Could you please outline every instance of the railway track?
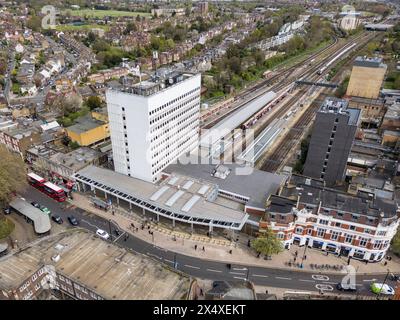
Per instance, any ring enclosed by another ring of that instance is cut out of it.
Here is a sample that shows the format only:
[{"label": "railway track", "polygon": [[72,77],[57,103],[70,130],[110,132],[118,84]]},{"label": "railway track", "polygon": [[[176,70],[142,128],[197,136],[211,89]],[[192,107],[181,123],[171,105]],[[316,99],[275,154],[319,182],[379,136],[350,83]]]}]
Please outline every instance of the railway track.
[{"label": "railway track", "polygon": [[[208,123],[201,128],[204,129],[209,129],[222,120],[237,110],[243,107],[250,102],[256,99],[268,91],[278,92],[298,79],[303,78],[309,75],[313,75],[315,73],[325,65],[329,59],[331,54],[344,49],[350,46],[364,37],[368,37],[368,34],[363,33],[356,36],[350,41],[343,44],[338,44],[338,38],[335,37],[335,42],[313,54],[306,59],[284,70],[272,77],[263,81],[249,89],[238,98],[240,99],[244,99],[255,92],[259,90],[261,91],[237,106],[231,109],[226,113]],[[301,66],[307,65],[318,57],[326,55],[321,61],[314,63],[311,67],[297,75],[291,75],[295,70]],[[260,90],[261,89],[269,85],[265,90]]]},{"label": "railway track", "polygon": [[[334,89],[324,89],[301,116],[289,130],[282,141],[262,163],[260,167],[261,170],[271,172],[275,172],[286,163],[287,157],[298,145],[305,130],[309,127],[313,120],[316,112],[325,98],[330,95],[334,94]],[[335,77],[331,80],[336,80],[340,73],[337,73]],[[346,63],[340,68],[343,69],[350,63]],[[371,37],[367,35],[364,40],[369,40]],[[295,95],[292,100],[296,101],[296,97],[300,95]]]}]

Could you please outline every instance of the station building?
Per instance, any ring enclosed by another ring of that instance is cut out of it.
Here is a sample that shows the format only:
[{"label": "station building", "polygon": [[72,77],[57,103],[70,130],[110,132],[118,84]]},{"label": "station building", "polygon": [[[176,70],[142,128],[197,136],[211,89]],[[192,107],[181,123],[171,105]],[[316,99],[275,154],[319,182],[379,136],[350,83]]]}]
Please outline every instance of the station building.
[{"label": "station building", "polygon": [[271,195],[266,204],[267,208],[266,213],[260,221],[260,233],[264,232],[268,228],[272,229],[283,242],[287,248],[293,245],[306,246],[319,249],[339,255],[366,261],[374,262],[382,260],[390,246],[390,242],[396,233],[400,220],[400,209],[397,203],[393,200],[382,198],[363,192],[353,195],[325,187],[324,181],[293,174],[277,195]]}]

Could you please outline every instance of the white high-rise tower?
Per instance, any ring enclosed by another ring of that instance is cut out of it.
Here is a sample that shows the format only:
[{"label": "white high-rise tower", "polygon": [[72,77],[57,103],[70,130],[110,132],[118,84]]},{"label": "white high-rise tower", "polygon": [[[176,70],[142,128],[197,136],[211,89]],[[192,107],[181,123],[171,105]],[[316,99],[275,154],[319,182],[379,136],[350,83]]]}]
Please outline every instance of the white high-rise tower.
[{"label": "white high-rise tower", "polygon": [[199,137],[201,75],[174,72],[160,78],[144,81],[131,87],[120,90],[109,89],[106,93],[107,105],[115,171],[151,182],[156,182],[161,176],[162,170],[183,154],[192,150],[197,146]]}]

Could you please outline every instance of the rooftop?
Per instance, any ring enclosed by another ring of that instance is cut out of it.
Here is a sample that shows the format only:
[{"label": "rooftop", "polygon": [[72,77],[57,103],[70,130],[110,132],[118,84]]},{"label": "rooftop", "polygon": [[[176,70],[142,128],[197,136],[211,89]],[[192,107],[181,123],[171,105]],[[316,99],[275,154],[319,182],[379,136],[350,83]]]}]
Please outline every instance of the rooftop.
[{"label": "rooftop", "polygon": [[319,110],[319,112],[324,113],[328,113],[348,115],[349,117],[348,123],[353,125],[357,125],[358,122],[361,114],[361,110],[354,108],[349,108],[348,106],[349,104],[347,100],[335,98],[336,97],[327,97],[324,101]]},{"label": "rooftop", "polygon": [[185,72],[185,73],[175,71],[173,72],[165,72],[162,74],[159,73],[151,76],[152,77],[148,80],[137,83],[130,86],[124,86],[115,88],[111,87],[109,90],[119,91],[135,95],[144,96],[150,96],[155,94],[163,90],[173,86],[190,78],[197,75],[189,73]]},{"label": "rooftop", "polygon": [[227,300],[256,300],[256,295],[253,287],[250,282],[244,281],[214,281],[212,286],[214,286],[210,290],[206,292],[206,298],[213,298]]},{"label": "rooftop", "polygon": [[[226,191],[230,193],[246,197],[249,199],[246,205],[264,209],[266,200],[271,194],[275,194],[284,182],[287,177],[263,171],[250,167],[237,164],[224,164],[222,165],[214,164],[208,159],[203,158],[199,159],[192,157],[188,164],[178,161],[177,163],[169,165],[164,171],[168,173],[174,172],[180,174],[194,177],[218,185],[220,190]],[[226,168],[228,174],[219,174],[218,169]]]},{"label": "rooftop", "polygon": [[103,125],[105,124],[103,121],[97,120],[88,115],[78,119],[76,124],[73,125],[66,128],[69,131],[79,134],[86,132]]},{"label": "rooftop", "polygon": [[[34,272],[44,265],[54,265],[57,271],[94,291],[106,299],[131,300],[174,300],[185,299],[189,291],[190,285],[190,278],[173,271],[154,260],[143,255],[129,251],[105,241],[83,229],[77,229],[72,231],[60,233],[40,240],[31,244],[17,253],[8,255],[0,258],[0,288],[8,290],[16,288]],[[52,261],[51,257],[59,254],[61,258],[56,262]]]},{"label": "rooftop", "polygon": [[57,153],[49,157],[53,161],[63,165],[75,171],[77,171],[83,168],[89,163],[91,163],[103,155],[102,153],[98,151],[88,147],[82,147],[75,150],[65,154],[63,153]]},{"label": "rooftop", "polygon": [[[281,193],[281,196],[293,199],[297,198],[299,195],[299,201],[308,204],[318,206],[321,201],[321,206],[338,210],[342,210],[347,212],[361,214],[374,217],[379,217],[382,213],[386,219],[397,215],[397,203],[387,199],[378,198],[370,199],[363,197],[350,195],[350,194],[333,189],[323,187],[308,183],[309,178],[300,176],[297,175],[297,181],[295,185],[288,186],[283,189]],[[300,181],[302,177],[303,182]]]},{"label": "rooftop", "polygon": [[383,63],[383,59],[379,57],[374,57],[358,56],[355,60],[353,64],[353,66],[365,67],[372,68],[387,68],[387,66]]},{"label": "rooftop", "polygon": [[75,179],[91,184],[97,188],[102,188],[117,195],[123,199],[136,203],[136,199],[140,204],[147,203],[154,210],[165,216],[171,217],[171,212],[178,220],[189,221],[195,223],[208,225],[212,221],[216,227],[231,227],[235,229],[241,229],[241,228],[249,216],[242,211],[233,209],[234,205],[230,206],[221,204],[216,202],[217,199],[215,190],[216,186],[206,181],[179,174],[173,174],[170,178],[159,183],[155,184],[121,174],[114,171],[93,166],[88,166],[80,171],[75,175]]}]

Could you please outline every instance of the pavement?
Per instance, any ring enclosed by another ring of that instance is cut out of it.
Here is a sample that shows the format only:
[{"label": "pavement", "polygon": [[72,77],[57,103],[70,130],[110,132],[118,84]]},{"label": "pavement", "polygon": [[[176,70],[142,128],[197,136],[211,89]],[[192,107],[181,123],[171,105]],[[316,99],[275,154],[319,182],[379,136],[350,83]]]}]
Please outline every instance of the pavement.
[{"label": "pavement", "polygon": [[[129,216],[122,210],[116,210],[115,215],[92,207],[87,199],[80,194],[74,193],[74,200],[68,204],[60,204],[34,188],[30,186],[21,194],[28,201],[35,201],[49,208],[53,214],[59,214],[64,220],[63,227],[72,228],[68,223],[67,217],[73,215],[79,220],[79,227],[95,232],[99,228],[111,233],[113,242],[128,249],[144,254],[160,262],[177,269],[198,279],[217,280],[250,280],[257,286],[263,286],[271,288],[282,288],[287,290],[306,291],[320,291],[342,294],[334,287],[337,283],[342,281],[344,274],[320,270],[302,269],[285,267],[283,262],[292,257],[292,250],[287,251],[268,260],[257,258],[246,246],[242,247],[241,243],[231,244],[223,243],[219,244],[200,241],[206,237],[196,236],[196,240],[180,238],[176,235],[176,241],[173,240],[173,235],[159,231],[155,225],[150,223],[150,229],[141,229],[140,218],[134,215]],[[386,276],[386,268],[381,268],[376,264],[368,264],[370,273],[361,271],[362,263],[361,263],[355,279],[359,295],[374,296],[369,290],[369,285],[373,282],[383,282]],[[307,261],[315,260],[320,263],[329,259],[336,264],[341,260],[331,256],[325,257],[319,252],[307,249]],[[128,229],[131,223],[135,223],[135,231]],[[116,237],[115,230],[117,229],[124,231]],[[387,279],[386,283],[394,287],[396,284]],[[154,238],[150,235],[149,230],[153,231]],[[352,260],[350,264],[355,265],[357,261]],[[193,249],[195,244],[198,244],[197,250]],[[232,255],[228,252],[232,249]],[[204,245],[205,251],[201,250]],[[228,263],[232,264],[229,269]]]}]

